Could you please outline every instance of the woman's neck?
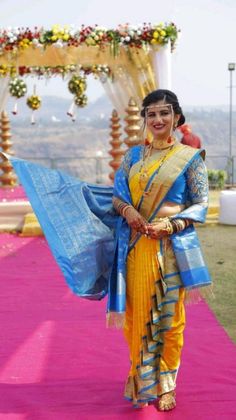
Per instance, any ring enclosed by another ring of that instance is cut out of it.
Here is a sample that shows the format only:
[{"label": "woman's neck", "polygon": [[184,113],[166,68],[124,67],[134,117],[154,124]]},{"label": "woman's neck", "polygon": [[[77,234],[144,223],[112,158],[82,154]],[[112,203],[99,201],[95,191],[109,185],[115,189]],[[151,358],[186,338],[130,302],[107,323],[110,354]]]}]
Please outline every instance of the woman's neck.
[{"label": "woman's neck", "polygon": [[159,150],[166,149],[174,145],[174,144],[176,140],[175,138],[170,136],[166,139],[159,139],[157,138],[153,139],[152,143],[152,148],[155,149]]}]

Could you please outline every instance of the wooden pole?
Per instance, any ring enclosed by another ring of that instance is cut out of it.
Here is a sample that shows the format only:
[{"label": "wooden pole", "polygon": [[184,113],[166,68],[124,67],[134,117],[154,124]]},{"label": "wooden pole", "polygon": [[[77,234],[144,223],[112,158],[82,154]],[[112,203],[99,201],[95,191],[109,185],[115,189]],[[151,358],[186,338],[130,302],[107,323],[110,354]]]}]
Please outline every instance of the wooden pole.
[{"label": "wooden pole", "polygon": [[[0,146],[2,151],[8,154],[13,154],[13,151],[11,150],[12,146],[12,142],[10,140],[11,136],[10,129],[10,121],[6,112],[2,110],[0,121],[0,127],[1,131],[0,138],[1,141]],[[2,186],[7,187],[16,185],[17,181],[17,178],[10,163],[8,159],[2,159],[4,160],[0,162],[0,168],[2,172],[0,176],[0,182]]]}]

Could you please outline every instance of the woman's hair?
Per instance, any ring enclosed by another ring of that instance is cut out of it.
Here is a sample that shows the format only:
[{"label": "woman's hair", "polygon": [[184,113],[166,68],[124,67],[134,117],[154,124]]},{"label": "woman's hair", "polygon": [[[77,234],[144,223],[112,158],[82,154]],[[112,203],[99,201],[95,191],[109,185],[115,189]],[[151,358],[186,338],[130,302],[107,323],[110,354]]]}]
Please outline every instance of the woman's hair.
[{"label": "woman's hair", "polygon": [[159,101],[163,100],[167,104],[171,104],[173,109],[174,113],[181,116],[180,117],[177,126],[182,126],[185,122],[185,118],[183,114],[182,110],[179,104],[177,96],[171,91],[170,90],[162,89],[157,89],[146,96],[143,100],[142,105],[141,116],[145,118],[145,112],[147,107]]}]

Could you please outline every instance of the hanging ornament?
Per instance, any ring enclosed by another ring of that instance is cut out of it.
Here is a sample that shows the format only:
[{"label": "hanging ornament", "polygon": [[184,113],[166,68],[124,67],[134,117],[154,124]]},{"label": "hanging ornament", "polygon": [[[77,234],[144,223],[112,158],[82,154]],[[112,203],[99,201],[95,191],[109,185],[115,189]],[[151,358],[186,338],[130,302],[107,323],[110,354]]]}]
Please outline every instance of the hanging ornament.
[{"label": "hanging ornament", "polygon": [[25,95],[27,91],[27,87],[25,82],[21,79],[19,78],[15,78],[11,80],[9,84],[9,91],[10,95],[16,98],[16,103],[15,101],[14,107],[12,112],[15,116],[16,115],[18,111],[17,100]]},{"label": "hanging ornament", "polygon": [[83,94],[87,87],[86,78],[83,76],[73,75],[69,82],[68,83],[68,88],[70,92],[71,93],[77,96]]},{"label": "hanging ornament", "polygon": [[76,106],[80,107],[82,108],[86,106],[88,101],[87,95],[83,94],[81,95],[75,96],[74,101]]},{"label": "hanging ornament", "polygon": [[71,117],[72,119],[74,115],[75,105],[74,99],[73,101],[69,108],[67,112],[67,115]]},{"label": "hanging ornament", "polygon": [[40,108],[41,104],[41,97],[37,95],[36,94],[36,86],[34,86],[34,91],[33,95],[29,96],[27,99],[27,106],[32,110],[31,119],[31,124],[35,124],[35,121],[34,112]]}]

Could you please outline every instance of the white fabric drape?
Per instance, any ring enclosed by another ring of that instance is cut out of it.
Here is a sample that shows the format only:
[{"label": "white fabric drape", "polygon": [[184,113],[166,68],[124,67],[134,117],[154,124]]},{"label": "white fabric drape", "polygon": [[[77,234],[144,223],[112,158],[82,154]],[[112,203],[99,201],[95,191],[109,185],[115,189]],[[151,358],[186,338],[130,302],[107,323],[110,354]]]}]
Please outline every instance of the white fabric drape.
[{"label": "white fabric drape", "polygon": [[0,113],[4,110],[5,110],[6,105],[8,97],[9,97],[8,82],[9,84],[9,76],[7,76],[3,78],[0,78]]}]

